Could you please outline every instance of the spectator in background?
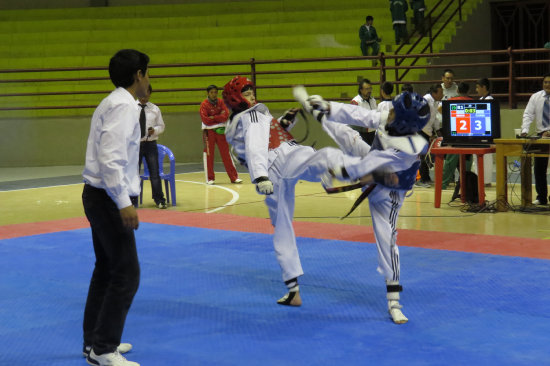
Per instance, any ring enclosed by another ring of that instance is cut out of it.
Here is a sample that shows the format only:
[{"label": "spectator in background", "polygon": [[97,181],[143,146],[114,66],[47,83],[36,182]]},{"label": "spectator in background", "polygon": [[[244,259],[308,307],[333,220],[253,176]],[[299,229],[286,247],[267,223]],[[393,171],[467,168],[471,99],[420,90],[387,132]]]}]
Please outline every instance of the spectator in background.
[{"label": "spectator in background", "polygon": [[[459,162],[459,154],[446,154],[443,168],[442,183],[442,189],[447,189],[450,183],[454,182],[455,176],[455,172],[458,168]],[[458,85],[458,96],[449,98],[449,100],[474,100],[468,95],[469,89],[469,84],[462,82]],[[466,155],[466,171],[470,171],[472,166],[472,155]]]},{"label": "spectator in background", "polygon": [[[418,133],[422,136],[429,142],[436,138],[440,134],[441,124],[441,109],[440,102],[443,97],[443,90],[441,84],[435,84],[430,87],[428,94],[424,95],[424,99],[428,102],[430,109],[430,119],[423,129]],[[420,180],[416,182],[415,186],[429,188],[432,182],[429,172],[431,163],[428,160],[428,155],[420,155],[421,161],[419,172],[420,172]]]},{"label": "spectator in background", "polygon": [[413,88],[412,84],[408,83],[406,83],[402,85],[402,92],[406,91],[410,93],[412,93],[414,92],[414,88]]},{"label": "spectator in background", "polygon": [[391,12],[393,28],[395,33],[395,44],[398,45],[402,42],[404,43],[407,39],[408,36],[407,31],[407,21],[406,14],[408,7],[406,0],[390,0],[390,12]]},{"label": "spectator in background", "polygon": [[360,45],[363,56],[368,56],[368,49],[372,47],[372,51],[371,55],[374,56],[378,55],[380,46],[381,38],[378,37],[375,27],[373,25],[373,18],[370,14],[366,18],[366,23],[360,27],[359,32],[359,37],[361,41]]},{"label": "spectator in background", "polygon": [[393,107],[391,94],[393,93],[394,88],[393,83],[387,81],[383,83],[382,84],[380,89],[381,97],[381,101],[378,105],[377,110],[380,112],[387,111],[389,112]]},{"label": "spectator in background", "polygon": [[[392,83],[388,81],[385,82],[380,85],[381,102],[378,104],[377,111],[383,113],[384,115],[386,111],[389,115],[390,110],[393,109],[392,99],[391,95],[394,88]],[[381,118],[379,128],[384,128],[387,122],[387,118]]]},{"label": "spectator in background", "polygon": [[422,36],[425,32],[424,25],[425,24],[424,19],[425,5],[424,0],[410,0],[410,4],[413,11],[413,17],[415,26],[415,30],[419,32]]},{"label": "spectator in background", "polygon": [[454,81],[455,75],[453,69],[445,69],[442,75],[442,81],[441,85],[443,89],[443,99],[441,100],[446,100],[450,98],[459,96],[458,91],[458,85]]},{"label": "spectator in background", "polygon": [[[526,137],[529,131],[529,127],[534,120],[536,123],[536,132],[539,137],[550,138],[550,73],[543,75],[543,90],[534,93],[530,98],[523,115],[523,122],[521,128],[521,136]],[[547,205],[548,201],[547,172],[549,156],[545,157],[534,157],[534,170],[535,186],[537,197],[533,204]]]},{"label": "spectator in background", "polygon": [[141,169],[143,158],[145,158],[149,172],[152,191],[152,196],[156,207],[163,209],[167,209],[166,201],[163,192],[161,179],[159,173],[159,163],[157,142],[158,136],[164,132],[165,126],[159,107],[149,101],[152,91],[151,85],[149,85],[147,95],[139,99],[140,114],[139,123],[140,121],[141,135],[139,157],[139,169]]},{"label": "spectator in background", "polygon": [[464,82],[460,82],[457,87],[458,96],[450,97],[449,100],[473,100],[473,98],[468,95],[470,86],[469,85],[469,84]]},{"label": "spectator in background", "polygon": [[[377,110],[377,105],[376,101],[372,95],[372,85],[369,79],[364,79],[359,83],[358,90],[358,95],[351,100],[350,104],[358,105],[363,108],[370,110]],[[364,127],[353,126],[355,130],[359,132],[360,135],[364,141],[371,145],[373,141],[375,133],[375,129],[368,129]]]},{"label": "spectator in background", "polygon": [[[490,94],[490,81],[486,78],[481,78],[476,83],[476,91],[478,95],[480,100],[491,100],[494,98]],[[491,186],[493,166],[493,154],[484,154],[484,183],[487,187]]]},{"label": "spectator in background", "polygon": [[203,155],[203,161],[207,184],[212,185],[215,183],[214,161],[214,153],[215,145],[217,145],[226,171],[230,179],[231,183],[243,183],[239,177],[229,151],[229,147],[225,137],[225,131],[226,123],[229,117],[229,112],[222,99],[218,98],[218,89],[216,85],[209,85],[206,90],[207,92],[207,98],[200,104],[200,113],[202,124],[204,148]]},{"label": "spectator in background", "polygon": [[479,79],[476,83],[476,92],[481,100],[488,99],[493,99],[493,98],[490,94],[490,81],[486,78],[481,78],[483,79]]}]

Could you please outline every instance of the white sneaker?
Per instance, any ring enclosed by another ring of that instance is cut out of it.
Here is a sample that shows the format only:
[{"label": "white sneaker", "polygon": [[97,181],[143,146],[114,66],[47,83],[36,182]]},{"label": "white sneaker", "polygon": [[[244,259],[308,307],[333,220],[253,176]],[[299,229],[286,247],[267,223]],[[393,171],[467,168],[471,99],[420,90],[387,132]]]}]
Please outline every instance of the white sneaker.
[{"label": "white sneaker", "polygon": [[[117,349],[119,353],[124,354],[128,352],[133,348],[132,344],[128,343],[120,343]],[[92,349],[92,347],[90,346],[85,346],[83,350],[83,356],[86,357],[88,356]]]},{"label": "white sneaker", "polygon": [[414,186],[422,188],[430,188],[430,184],[426,182],[423,182],[419,180],[415,182]]},{"label": "white sneaker", "polygon": [[128,360],[118,352],[118,350],[112,353],[108,353],[100,355],[96,355],[93,348],[86,360],[89,365],[96,366],[140,366],[140,364]]},{"label": "white sneaker", "polygon": [[398,301],[394,300],[389,300],[388,303],[388,310],[391,317],[395,324],[403,324],[407,322],[408,320],[401,311],[402,305],[400,305]]},{"label": "white sneaker", "polygon": [[537,199],[533,201],[532,204],[535,205],[545,205],[547,204],[543,204]]},{"label": "white sneaker", "polygon": [[230,183],[237,184],[241,184],[243,181],[240,179],[238,178],[233,181]]},{"label": "white sneaker", "polygon": [[208,183],[206,184],[210,185],[214,185],[215,181],[214,180],[210,180],[206,182]]}]

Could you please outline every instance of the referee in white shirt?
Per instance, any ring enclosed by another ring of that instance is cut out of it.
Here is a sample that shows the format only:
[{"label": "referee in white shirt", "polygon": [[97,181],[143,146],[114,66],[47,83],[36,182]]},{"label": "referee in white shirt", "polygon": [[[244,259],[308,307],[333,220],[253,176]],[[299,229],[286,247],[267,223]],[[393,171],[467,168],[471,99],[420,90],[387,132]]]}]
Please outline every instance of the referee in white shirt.
[{"label": "referee in white shirt", "polygon": [[[523,115],[523,120],[521,128],[521,136],[525,137],[528,134],[530,125],[533,121],[536,121],[536,132],[539,137],[543,137],[550,138],[550,73],[543,75],[543,90],[535,93],[531,96]],[[535,186],[537,197],[533,204],[547,205],[548,201],[547,175],[548,157],[534,157],[534,168]]]},{"label": "referee in white shirt", "polygon": [[134,232],[139,226],[138,216],[133,202],[137,203],[137,197],[140,191],[140,180],[138,172],[138,164],[140,140],[139,109],[135,99],[146,95],[149,84],[148,64],[150,57],[138,51],[128,49],[119,51],[111,58],[109,66],[109,75],[116,89],[99,104],[92,117],[90,132],[87,143],[86,160],[83,175],[85,184],[82,196],[85,213],[90,224],[96,261],[90,284],[84,315],[83,329],[84,333],[84,352],[89,351],[87,358],[88,363],[94,365],[139,365],[125,360],[119,353],[119,346],[127,314],[139,285],[140,269],[137,254]]},{"label": "referee in white shirt", "polygon": [[149,84],[147,96],[139,99],[140,115],[139,119],[141,134],[140,147],[139,166],[141,171],[142,158],[145,157],[150,177],[152,192],[152,196],[156,206],[161,209],[167,209],[166,201],[162,189],[162,184],[159,172],[159,163],[157,142],[158,136],[164,132],[165,126],[159,107],[149,101],[153,89]]},{"label": "referee in white shirt", "polygon": [[[350,104],[357,105],[368,110],[377,110],[377,104],[375,99],[372,95],[372,85],[370,79],[364,79],[359,82],[358,89],[358,95],[351,100]],[[351,127],[355,130],[358,131],[362,139],[370,145],[372,145],[375,135],[375,129],[370,129],[370,131],[367,127],[353,126]]]}]

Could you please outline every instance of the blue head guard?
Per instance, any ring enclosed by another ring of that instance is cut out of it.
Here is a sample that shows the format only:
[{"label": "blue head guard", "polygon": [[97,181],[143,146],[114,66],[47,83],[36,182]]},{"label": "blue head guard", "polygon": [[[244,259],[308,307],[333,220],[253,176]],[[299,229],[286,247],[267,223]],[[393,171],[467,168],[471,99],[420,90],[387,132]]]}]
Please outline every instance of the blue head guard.
[{"label": "blue head guard", "polygon": [[389,135],[394,136],[401,136],[410,135],[419,132],[427,123],[430,119],[430,109],[427,101],[422,97],[414,92],[410,93],[405,91],[393,99],[392,103],[394,108],[395,116],[394,120],[385,127]]}]

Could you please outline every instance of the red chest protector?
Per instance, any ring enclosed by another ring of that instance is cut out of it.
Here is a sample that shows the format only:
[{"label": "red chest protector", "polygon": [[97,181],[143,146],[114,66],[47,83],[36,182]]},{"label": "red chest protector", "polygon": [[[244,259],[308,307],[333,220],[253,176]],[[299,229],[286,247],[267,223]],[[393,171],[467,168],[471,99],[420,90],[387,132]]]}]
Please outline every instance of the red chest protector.
[{"label": "red chest protector", "polygon": [[273,118],[270,125],[269,150],[279,147],[282,143],[290,141],[294,141],[294,137],[287,131],[283,128],[277,120]]}]

